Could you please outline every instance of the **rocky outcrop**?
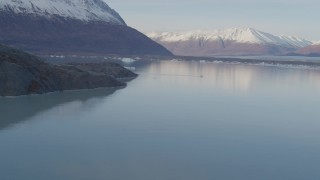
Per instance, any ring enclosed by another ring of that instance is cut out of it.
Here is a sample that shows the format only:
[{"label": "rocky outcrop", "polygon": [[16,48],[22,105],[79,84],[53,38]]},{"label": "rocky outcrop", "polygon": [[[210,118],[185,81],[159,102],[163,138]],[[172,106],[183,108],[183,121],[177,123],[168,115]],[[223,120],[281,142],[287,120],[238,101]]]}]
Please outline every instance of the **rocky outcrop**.
[{"label": "rocky outcrop", "polygon": [[[55,65],[47,64],[37,57],[21,51],[4,46],[0,46],[0,96],[14,96],[32,94],[39,94],[58,91],[84,89],[90,89],[102,87],[114,87],[125,86],[126,84],[117,80],[115,77],[136,77],[135,74],[116,64],[107,64],[99,65],[105,68],[99,71],[94,68],[78,68],[77,66],[69,65]],[[90,71],[84,70],[86,69],[90,69]],[[80,67],[86,67],[84,65]]]}]

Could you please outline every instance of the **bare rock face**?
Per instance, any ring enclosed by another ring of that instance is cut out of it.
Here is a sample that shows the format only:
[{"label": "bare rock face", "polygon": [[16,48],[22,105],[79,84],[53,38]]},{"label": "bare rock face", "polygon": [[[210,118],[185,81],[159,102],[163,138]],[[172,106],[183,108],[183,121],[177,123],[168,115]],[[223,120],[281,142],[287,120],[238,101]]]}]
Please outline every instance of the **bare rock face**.
[{"label": "bare rock face", "polygon": [[302,55],[313,56],[320,56],[320,43],[315,43],[315,44],[302,48],[297,51],[296,50],[296,54]]},{"label": "bare rock face", "polygon": [[3,0],[0,4],[0,43],[18,48],[23,50],[40,54],[84,54],[107,55],[111,54],[126,55],[162,55],[167,56],[173,55],[169,51],[140,32],[128,26],[117,12],[112,9],[102,0],[13,0]]},{"label": "bare rock face", "polygon": [[108,64],[100,65],[101,67],[105,67],[105,71],[98,71],[93,68],[89,71],[84,70],[71,65],[66,65],[60,66],[48,64],[42,61],[37,57],[21,51],[4,46],[0,46],[0,96],[13,96],[33,94],[41,94],[51,92],[67,90],[88,89],[103,87],[112,87],[125,86],[126,84],[117,80],[115,77],[119,76],[130,77],[136,77],[135,74],[118,65],[112,63]]}]

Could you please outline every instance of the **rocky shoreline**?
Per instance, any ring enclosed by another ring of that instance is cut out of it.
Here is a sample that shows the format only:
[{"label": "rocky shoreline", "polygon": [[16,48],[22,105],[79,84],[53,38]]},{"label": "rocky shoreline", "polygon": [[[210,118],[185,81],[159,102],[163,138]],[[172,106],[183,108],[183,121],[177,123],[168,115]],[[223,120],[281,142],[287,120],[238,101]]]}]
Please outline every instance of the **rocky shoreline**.
[{"label": "rocky shoreline", "polygon": [[92,89],[104,87],[121,87],[127,85],[122,81],[118,80],[118,78],[134,78],[138,75],[115,63],[108,63],[96,64],[92,63],[80,64],[53,65],[45,62],[38,57],[10,47],[0,45],[0,96],[17,96],[33,94],[41,94],[53,92],[69,90]]}]

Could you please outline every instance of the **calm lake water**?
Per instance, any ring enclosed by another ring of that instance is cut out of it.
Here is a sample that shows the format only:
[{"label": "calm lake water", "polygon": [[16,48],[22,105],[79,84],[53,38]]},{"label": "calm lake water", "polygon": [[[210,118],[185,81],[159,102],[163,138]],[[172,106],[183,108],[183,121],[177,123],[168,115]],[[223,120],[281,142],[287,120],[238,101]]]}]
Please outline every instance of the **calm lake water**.
[{"label": "calm lake water", "polygon": [[0,98],[0,180],[7,180],[318,180],[320,176],[320,70],[246,65],[187,62],[158,61],[150,63],[135,63],[136,71],[141,76],[128,83],[128,87],[121,89],[103,89],[14,98]]}]

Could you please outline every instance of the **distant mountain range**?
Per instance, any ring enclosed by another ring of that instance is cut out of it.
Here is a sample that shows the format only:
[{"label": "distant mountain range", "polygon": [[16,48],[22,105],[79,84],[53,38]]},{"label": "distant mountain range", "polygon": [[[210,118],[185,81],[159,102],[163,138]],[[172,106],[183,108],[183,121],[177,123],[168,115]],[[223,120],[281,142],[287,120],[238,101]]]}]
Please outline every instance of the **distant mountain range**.
[{"label": "distant mountain range", "polygon": [[313,55],[317,53],[320,54],[320,44],[314,44],[310,41],[305,39],[293,36],[277,36],[251,28],[230,28],[230,29],[207,31],[172,32],[155,32],[147,33],[147,36],[166,47],[169,50],[176,55],[193,56],[230,56],[253,55],[287,55],[291,54],[300,55]]},{"label": "distant mountain range", "polygon": [[128,26],[118,13],[112,9],[102,0],[0,0],[0,43],[40,54],[109,54],[132,55],[173,55],[169,51],[143,34]]}]

